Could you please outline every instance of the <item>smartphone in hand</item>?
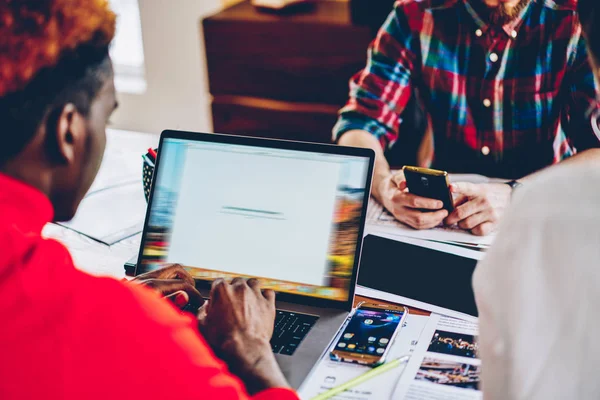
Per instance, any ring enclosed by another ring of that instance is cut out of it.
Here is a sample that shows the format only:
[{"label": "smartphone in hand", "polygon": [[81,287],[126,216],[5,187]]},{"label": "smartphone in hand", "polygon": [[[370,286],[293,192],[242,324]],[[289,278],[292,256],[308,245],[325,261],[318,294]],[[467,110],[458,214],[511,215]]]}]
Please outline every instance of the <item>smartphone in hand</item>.
[{"label": "smartphone in hand", "polygon": [[448,172],[418,167],[404,166],[403,170],[409,192],[418,196],[428,198],[439,200],[443,202],[443,208],[451,212],[454,210],[454,205],[452,195],[450,191],[448,176]]}]

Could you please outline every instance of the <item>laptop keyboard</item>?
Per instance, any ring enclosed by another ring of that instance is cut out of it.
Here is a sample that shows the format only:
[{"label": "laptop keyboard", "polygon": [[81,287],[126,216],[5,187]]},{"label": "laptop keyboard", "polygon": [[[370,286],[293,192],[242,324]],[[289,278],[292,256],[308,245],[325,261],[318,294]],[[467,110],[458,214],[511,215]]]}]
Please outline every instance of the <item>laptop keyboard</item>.
[{"label": "laptop keyboard", "polygon": [[318,319],[318,316],[278,310],[276,312],[275,327],[271,342],[273,352],[277,354],[292,355]]}]

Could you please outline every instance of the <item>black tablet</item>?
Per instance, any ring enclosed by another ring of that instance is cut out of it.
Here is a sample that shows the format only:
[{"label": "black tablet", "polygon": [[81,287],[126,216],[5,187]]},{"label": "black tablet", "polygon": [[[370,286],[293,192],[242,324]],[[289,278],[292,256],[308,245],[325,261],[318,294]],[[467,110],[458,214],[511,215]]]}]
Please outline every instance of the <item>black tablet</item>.
[{"label": "black tablet", "polygon": [[478,316],[472,285],[472,276],[478,261],[472,259],[419,246],[371,235],[367,235],[364,240],[359,272],[358,285],[386,292],[436,306],[460,312],[473,316]]}]

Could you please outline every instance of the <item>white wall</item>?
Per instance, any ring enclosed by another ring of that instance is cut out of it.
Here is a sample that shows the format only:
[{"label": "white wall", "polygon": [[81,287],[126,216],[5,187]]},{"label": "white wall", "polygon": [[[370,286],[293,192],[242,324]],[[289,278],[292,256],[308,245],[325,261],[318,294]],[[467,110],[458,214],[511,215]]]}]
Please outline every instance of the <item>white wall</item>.
[{"label": "white wall", "polygon": [[200,19],[216,12],[222,7],[220,0],[139,0],[144,49],[147,90],[142,94],[119,93],[119,108],[111,120],[115,128],[126,129],[159,134],[163,129],[175,129],[210,132],[212,127],[203,37],[200,34]]}]

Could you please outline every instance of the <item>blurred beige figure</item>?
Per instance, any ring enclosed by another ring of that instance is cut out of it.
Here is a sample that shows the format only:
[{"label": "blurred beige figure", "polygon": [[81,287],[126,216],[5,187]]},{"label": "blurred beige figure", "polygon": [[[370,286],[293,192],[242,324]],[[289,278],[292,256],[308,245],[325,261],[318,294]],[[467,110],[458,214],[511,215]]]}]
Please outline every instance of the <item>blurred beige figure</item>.
[{"label": "blurred beige figure", "polygon": [[513,208],[508,212],[492,249],[476,270],[473,283],[480,316],[480,354],[483,364],[482,373],[484,399],[600,399],[600,381],[597,376],[600,366],[600,341],[597,337],[600,330],[600,190],[600,165],[566,165],[551,169],[539,175],[528,185],[516,193]]}]

